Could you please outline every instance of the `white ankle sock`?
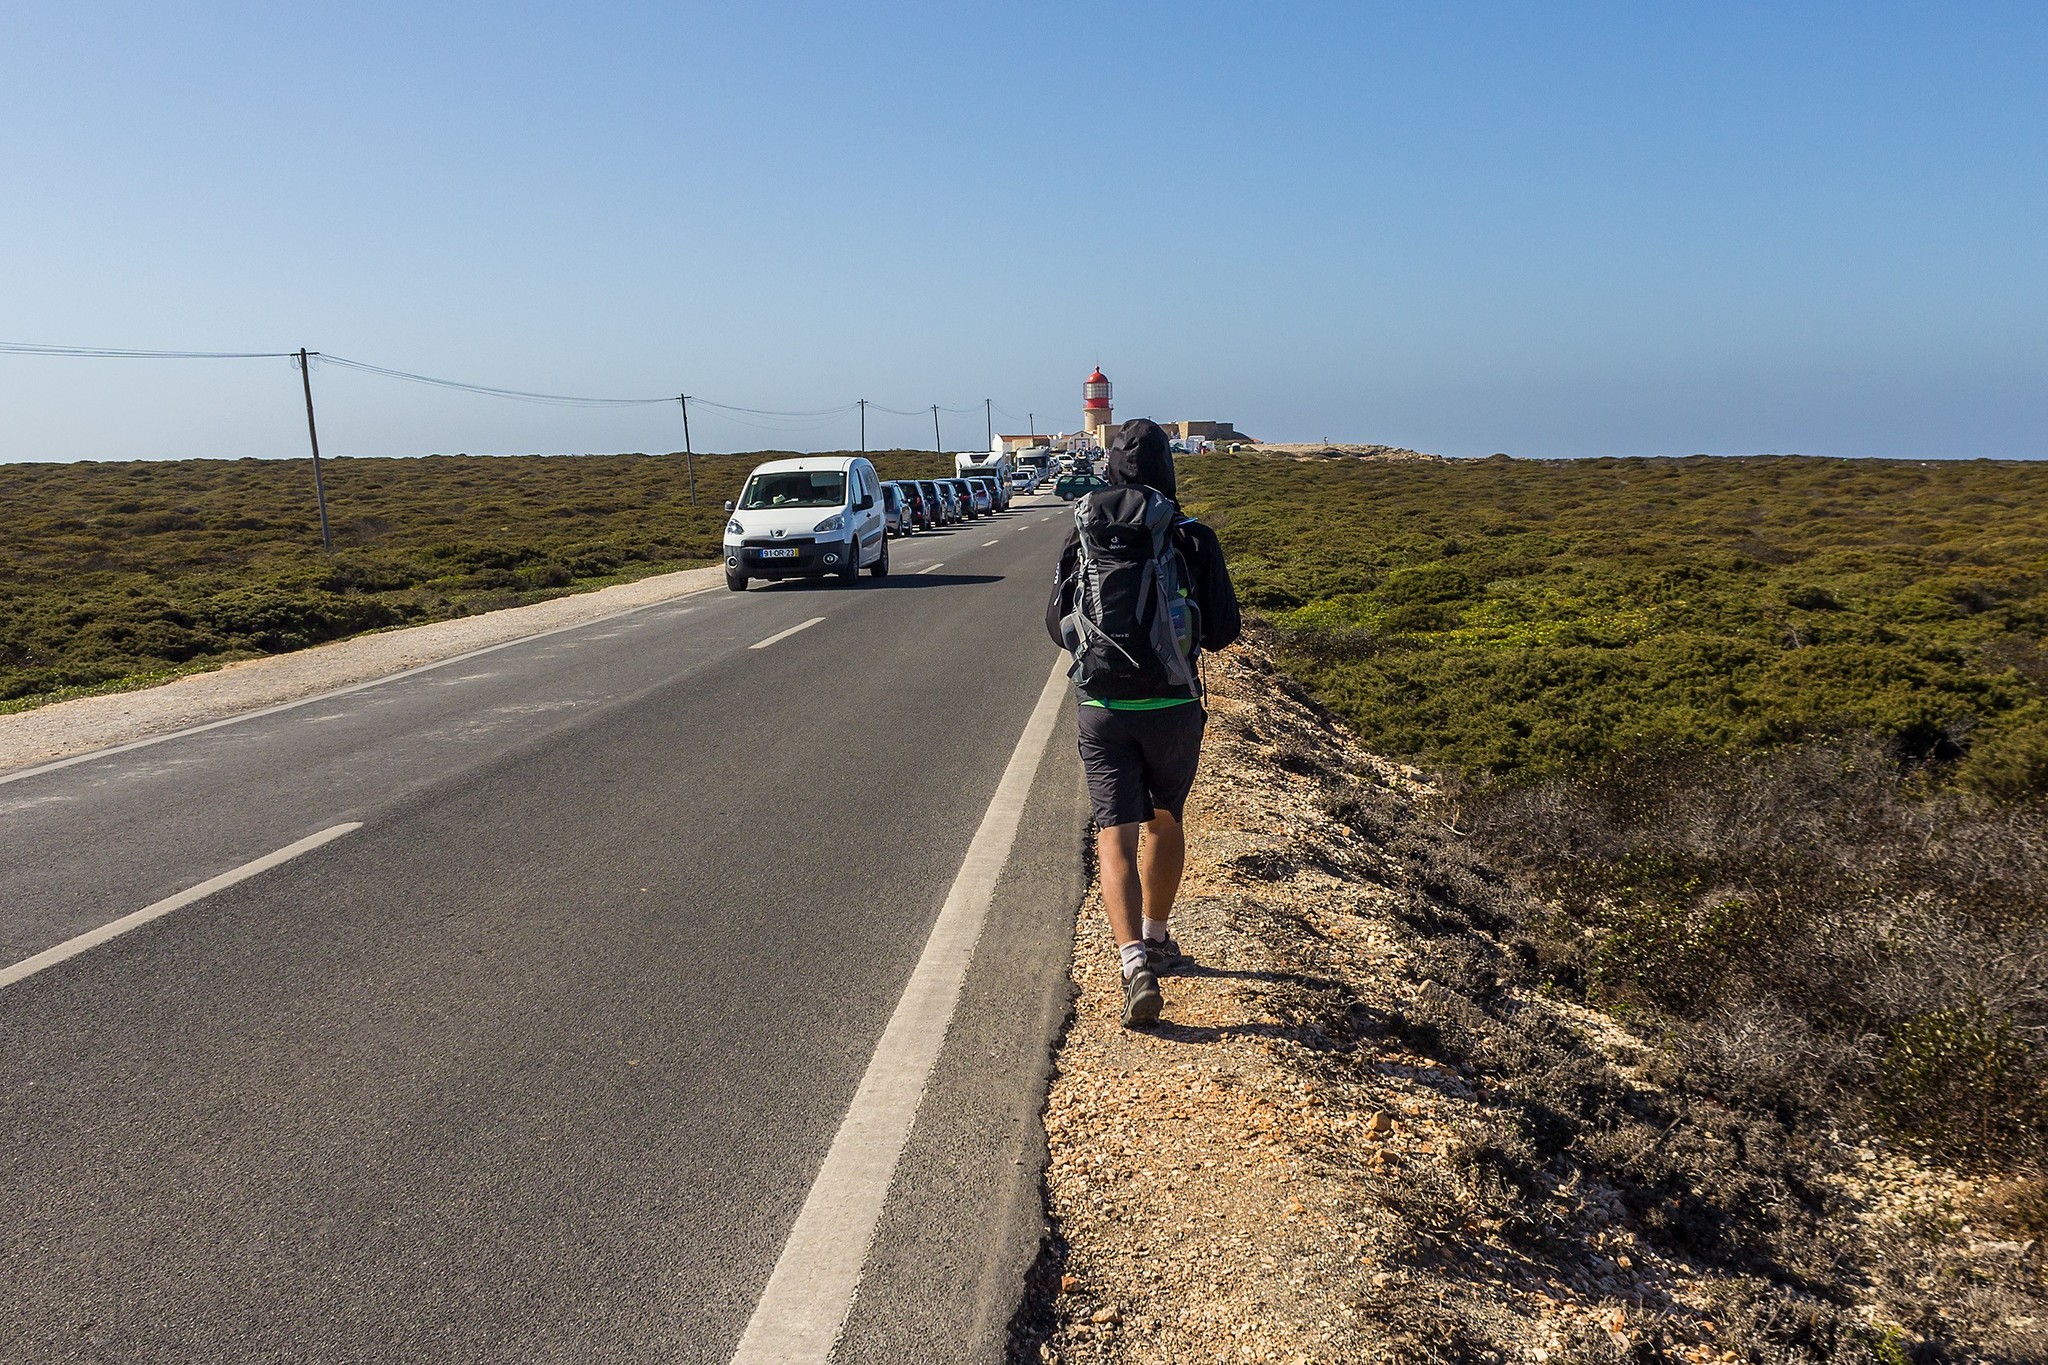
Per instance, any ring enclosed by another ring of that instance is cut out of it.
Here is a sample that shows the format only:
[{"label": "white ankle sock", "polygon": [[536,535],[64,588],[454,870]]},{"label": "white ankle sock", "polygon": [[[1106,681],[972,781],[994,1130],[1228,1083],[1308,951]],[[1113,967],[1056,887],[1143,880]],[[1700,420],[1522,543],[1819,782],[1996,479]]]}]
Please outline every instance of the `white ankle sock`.
[{"label": "white ankle sock", "polygon": [[1163,941],[1169,937],[1169,924],[1167,920],[1155,920],[1145,916],[1142,920],[1142,930],[1144,939],[1151,942]]},{"label": "white ankle sock", "polygon": [[1146,965],[1146,950],[1143,941],[1120,945],[1119,951],[1123,976],[1127,979],[1139,968]]}]

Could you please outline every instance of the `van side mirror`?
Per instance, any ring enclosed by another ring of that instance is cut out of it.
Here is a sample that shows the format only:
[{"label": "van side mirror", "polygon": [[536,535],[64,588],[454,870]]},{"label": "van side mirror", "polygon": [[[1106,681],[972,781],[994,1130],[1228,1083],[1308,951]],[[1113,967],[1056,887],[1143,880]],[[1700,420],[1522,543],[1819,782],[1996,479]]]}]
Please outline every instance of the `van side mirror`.
[{"label": "van side mirror", "polygon": [[871,509],[874,505],[874,498],[872,494],[864,494],[861,500],[857,505],[856,510],[864,511]]},{"label": "van side mirror", "polygon": [[731,500],[727,500],[724,504],[724,509],[726,513],[731,514],[735,509],[735,503]]}]

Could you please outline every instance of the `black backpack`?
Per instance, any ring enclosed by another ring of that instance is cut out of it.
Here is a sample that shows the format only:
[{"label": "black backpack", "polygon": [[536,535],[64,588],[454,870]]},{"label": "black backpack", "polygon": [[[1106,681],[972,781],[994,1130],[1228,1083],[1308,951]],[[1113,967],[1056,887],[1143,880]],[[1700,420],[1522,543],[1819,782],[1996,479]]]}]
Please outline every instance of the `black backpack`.
[{"label": "black backpack", "polygon": [[1174,536],[1180,513],[1170,498],[1143,485],[1120,485],[1090,492],[1074,508],[1078,542],[1073,607],[1061,620],[1061,637],[1075,660],[1069,674],[1084,692],[1102,699],[1139,699],[1195,689],[1193,657],[1198,637],[1196,605],[1189,596],[1189,573]]}]

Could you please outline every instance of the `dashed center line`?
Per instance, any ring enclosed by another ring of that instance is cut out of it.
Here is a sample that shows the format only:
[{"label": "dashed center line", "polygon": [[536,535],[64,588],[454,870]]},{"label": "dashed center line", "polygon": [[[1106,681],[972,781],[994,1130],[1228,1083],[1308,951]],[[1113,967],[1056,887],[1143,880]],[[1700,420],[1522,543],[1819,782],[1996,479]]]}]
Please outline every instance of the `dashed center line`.
[{"label": "dashed center line", "polygon": [[361,822],[345,822],[325,829],[131,913],[87,931],[0,970],[0,987],[9,986],[56,964],[233,885],[278,866],[361,827]]},{"label": "dashed center line", "polygon": [[936,562],[916,571],[918,574],[927,574],[935,571],[943,566],[943,561]]},{"label": "dashed center line", "polygon": [[773,645],[799,632],[824,621],[825,617],[815,617],[778,632],[748,647],[753,650],[760,650]]},{"label": "dashed center line", "polygon": [[993,546],[999,543],[998,540],[992,539],[983,543],[983,548]]}]

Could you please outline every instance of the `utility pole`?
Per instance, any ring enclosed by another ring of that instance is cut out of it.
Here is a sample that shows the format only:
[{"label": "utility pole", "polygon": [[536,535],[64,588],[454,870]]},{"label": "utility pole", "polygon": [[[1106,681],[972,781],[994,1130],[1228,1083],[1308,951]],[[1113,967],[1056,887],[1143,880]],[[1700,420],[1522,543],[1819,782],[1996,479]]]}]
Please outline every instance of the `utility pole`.
[{"label": "utility pole", "polygon": [[685,440],[686,465],[688,473],[691,506],[697,506],[697,491],[694,473],[694,459],[691,443],[686,394],[679,396]]},{"label": "utility pole", "polygon": [[936,453],[943,454],[943,446],[940,434],[940,428],[939,409],[938,405],[934,405],[932,411],[934,420],[935,448]]},{"label": "utility pole", "polygon": [[985,399],[985,420],[989,450],[994,451],[994,441],[992,423],[992,399]]},{"label": "utility pole", "polygon": [[865,454],[865,408],[868,402],[864,398],[859,400],[860,434],[860,453]]},{"label": "utility pole", "polygon": [[310,385],[310,353],[303,347],[297,354],[298,365],[301,369],[311,448],[314,478],[324,552],[332,555],[333,546],[324,490],[313,400]]},{"label": "utility pole", "polygon": [[1028,422],[1028,430],[1035,444],[1035,414],[1027,414]]}]

